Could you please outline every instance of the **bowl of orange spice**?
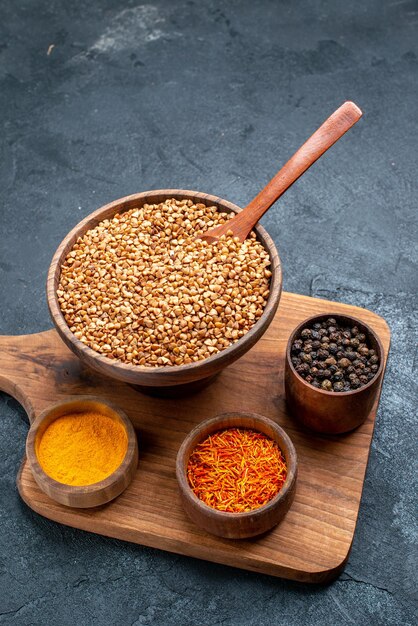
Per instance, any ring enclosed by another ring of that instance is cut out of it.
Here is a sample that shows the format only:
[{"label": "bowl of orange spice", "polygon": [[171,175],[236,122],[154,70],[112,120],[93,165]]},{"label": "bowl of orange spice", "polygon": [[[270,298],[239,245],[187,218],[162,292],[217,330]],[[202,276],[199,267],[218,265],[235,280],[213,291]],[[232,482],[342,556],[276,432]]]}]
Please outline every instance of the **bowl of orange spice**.
[{"label": "bowl of orange spice", "polygon": [[113,404],[93,396],[80,396],[57,404],[45,410],[35,419],[29,431],[26,444],[26,452],[33,476],[39,487],[51,498],[64,505],[79,508],[87,508],[102,505],[120,495],[133,479],[137,468],[138,458],[138,447],[136,435],[131,422],[124,412]]},{"label": "bowl of orange spice", "polygon": [[192,521],[208,532],[222,537],[237,539],[256,536],[269,530],[281,521],[291,506],[295,495],[297,471],[297,460],[295,448],[285,431],[272,420],[258,414],[236,412],[223,414],[203,422],[190,432],[183,442],[177,455],[176,472],[183,508]]}]

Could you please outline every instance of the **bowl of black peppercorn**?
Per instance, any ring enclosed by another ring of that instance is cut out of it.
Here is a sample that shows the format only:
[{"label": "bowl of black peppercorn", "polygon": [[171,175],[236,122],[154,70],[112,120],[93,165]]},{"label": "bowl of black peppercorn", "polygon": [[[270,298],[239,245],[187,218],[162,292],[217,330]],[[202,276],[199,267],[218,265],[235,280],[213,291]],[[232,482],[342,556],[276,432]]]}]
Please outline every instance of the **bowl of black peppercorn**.
[{"label": "bowl of black peppercorn", "polygon": [[367,324],[356,318],[334,313],[328,313],[308,318],[298,325],[290,336],[287,347],[285,369],[285,390],[287,403],[294,418],[305,427],[313,431],[329,434],[337,434],[347,432],[357,427],[365,421],[376,399],[383,373],[384,355],[383,348],[378,336]]}]

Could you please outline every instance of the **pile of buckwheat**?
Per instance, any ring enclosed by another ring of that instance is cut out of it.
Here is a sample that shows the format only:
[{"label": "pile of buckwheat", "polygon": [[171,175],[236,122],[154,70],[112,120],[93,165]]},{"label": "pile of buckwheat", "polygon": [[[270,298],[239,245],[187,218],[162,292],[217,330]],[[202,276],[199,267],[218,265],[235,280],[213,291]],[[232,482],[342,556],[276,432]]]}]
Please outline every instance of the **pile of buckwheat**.
[{"label": "pile of buckwheat", "polygon": [[63,263],[57,293],[59,304],[70,329],[78,339],[94,350],[110,358],[127,363],[151,367],[189,364],[206,358],[226,348],[245,334],[261,316],[268,298],[271,273],[268,253],[253,233],[242,243],[230,236],[225,237],[218,243],[212,244],[194,238],[212,227],[226,222],[233,214],[217,212],[216,207],[193,203],[189,200],[168,199],[162,203],[133,209],[103,221],[79,238]]}]

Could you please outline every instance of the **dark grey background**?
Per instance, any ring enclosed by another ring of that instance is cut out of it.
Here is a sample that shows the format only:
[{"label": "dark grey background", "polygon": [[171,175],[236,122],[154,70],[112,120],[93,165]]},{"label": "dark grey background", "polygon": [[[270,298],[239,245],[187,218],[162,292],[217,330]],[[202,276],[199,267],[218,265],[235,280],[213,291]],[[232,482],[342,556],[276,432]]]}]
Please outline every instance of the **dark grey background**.
[{"label": "dark grey background", "polygon": [[66,232],[92,210],[112,199],[151,188],[183,187],[217,194],[244,206],[318,125],[345,99],[352,99],[364,109],[364,118],[280,200],[263,221],[280,248],[286,290],[365,306],[384,316],[392,327],[392,348],[377,420],[354,545],[344,574],[328,588],[310,587],[90,535],[52,523],[31,512],[19,499],[14,482],[24,449],[28,420],[13,399],[1,394],[0,447],[0,623],[64,625],[150,624],[211,625],[374,624],[413,625],[416,526],[414,522],[417,351],[417,241],[418,3],[413,0],[348,2],[157,0],[153,4],[111,0],[41,2],[2,0],[0,6],[0,105],[2,130],[0,180],[0,332],[7,335],[35,332],[50,328],[44,290],[45,276],[53,252]]}]

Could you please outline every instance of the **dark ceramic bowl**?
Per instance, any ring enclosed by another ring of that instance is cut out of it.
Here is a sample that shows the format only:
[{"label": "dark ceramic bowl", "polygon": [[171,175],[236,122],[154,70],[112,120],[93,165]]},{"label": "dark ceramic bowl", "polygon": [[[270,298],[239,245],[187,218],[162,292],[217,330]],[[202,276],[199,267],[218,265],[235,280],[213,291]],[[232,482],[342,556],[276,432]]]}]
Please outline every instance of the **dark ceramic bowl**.
[{"label": "dark ceramic bowl", "polygon": [[[285,367],[285,390],[287,403],[294,418],[305,427],[313,431],[328,434],[338,434],[350,431],[357,427],[365,421],[377,397],[383,373],[384,359],[384,353],[382,345],[378,336],[368,325],[356,318],[331,312],[326,314],[318,315],[306,319],[296,327],[290,337],[287,345]],[[303,379],[296,371],[291,361],[291,346],[304,328],[311,328],[314,323],[324,321],[330,317],[335,318],[340,325],[347,326],[357,326],[361,332],[365,334],[367,343],[375,350],[379,360],[379,367],[374,378],[358,389],[345,392],[328,391],[314,387]]]}]

